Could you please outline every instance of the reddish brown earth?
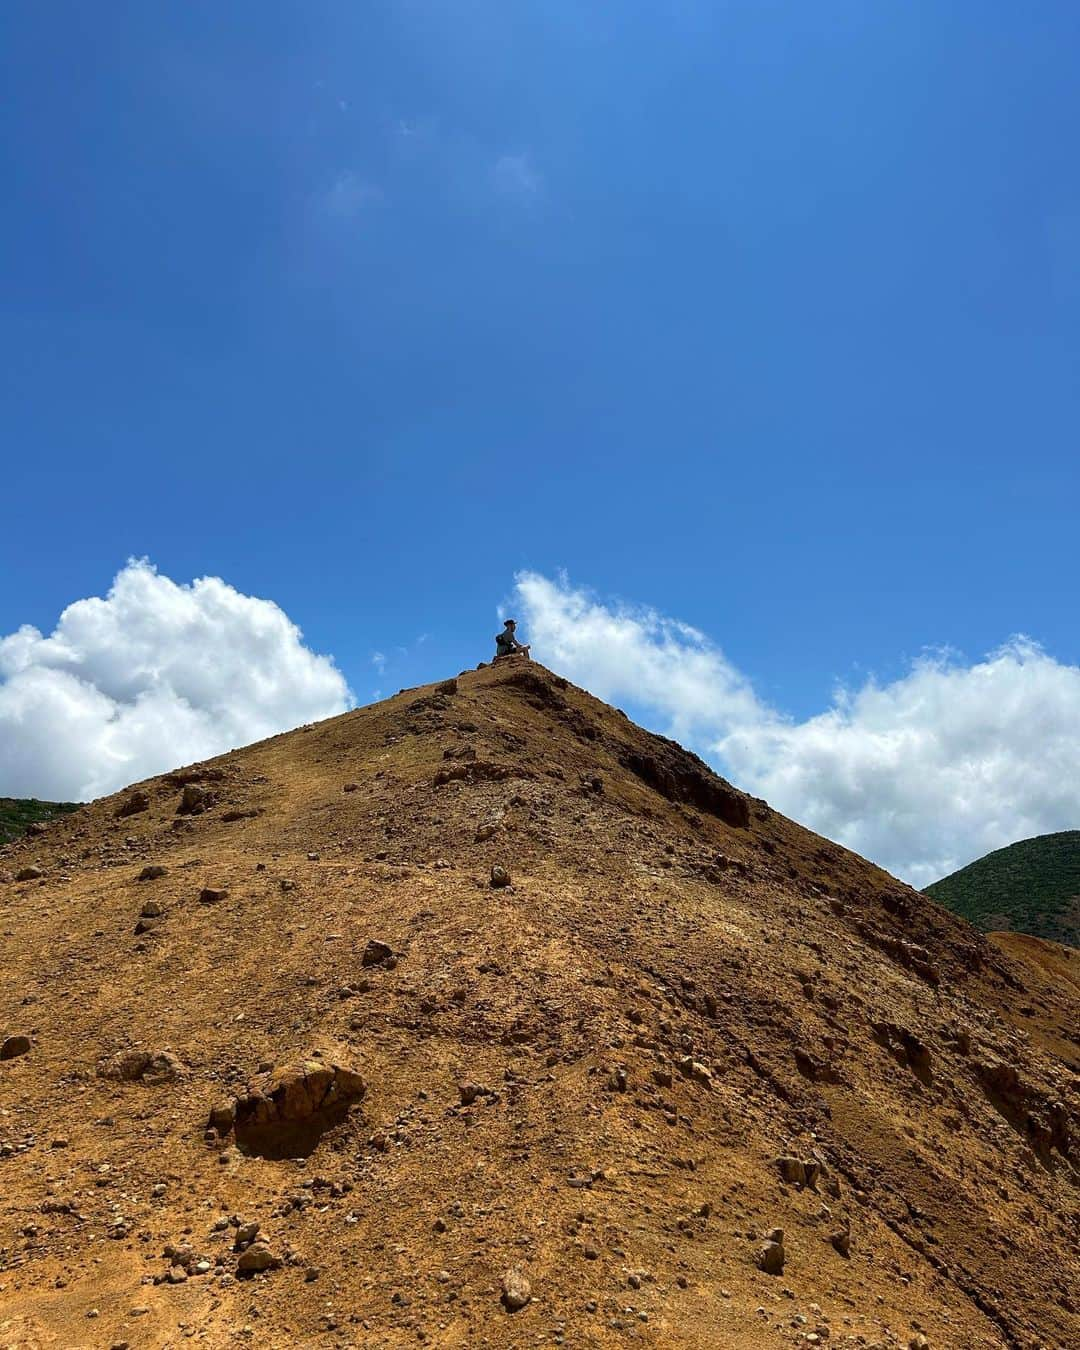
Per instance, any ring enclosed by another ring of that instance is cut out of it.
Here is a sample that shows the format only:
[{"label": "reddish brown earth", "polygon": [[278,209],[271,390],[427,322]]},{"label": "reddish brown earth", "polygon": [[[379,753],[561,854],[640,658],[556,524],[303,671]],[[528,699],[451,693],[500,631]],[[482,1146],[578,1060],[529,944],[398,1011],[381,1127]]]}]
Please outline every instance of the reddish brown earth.
[{"label": "reddish brown earth", "polygon": [[[0,1039],[27,1036],[30,1049],[0,1062],[0,1346],[543,1346],[783,1346],[1078,1347],[1079,990],[1069,950],[1006,934],[992,941],[885,873],[729,788],[691,757],[537,666],[506,662],[308,727],[92,804],[0,853]],[[783,1229],[782,1249],[761,1253],[771,1229]]]}]

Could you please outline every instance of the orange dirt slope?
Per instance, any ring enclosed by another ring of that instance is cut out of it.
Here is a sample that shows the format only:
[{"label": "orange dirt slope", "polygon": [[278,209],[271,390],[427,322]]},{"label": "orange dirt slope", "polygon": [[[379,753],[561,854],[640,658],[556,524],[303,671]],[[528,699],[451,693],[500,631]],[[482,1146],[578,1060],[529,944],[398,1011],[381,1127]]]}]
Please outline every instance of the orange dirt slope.
[{"label": "orange dirt slope", "polygon": [[0,853],[0,1347],[280,1346],[795,1346],[1080,1347],[1078,987],[1026,942],[989,940],[912,889],[725,784],[692,757],[535,664],[505,662],[295,731],[96,802]]}]

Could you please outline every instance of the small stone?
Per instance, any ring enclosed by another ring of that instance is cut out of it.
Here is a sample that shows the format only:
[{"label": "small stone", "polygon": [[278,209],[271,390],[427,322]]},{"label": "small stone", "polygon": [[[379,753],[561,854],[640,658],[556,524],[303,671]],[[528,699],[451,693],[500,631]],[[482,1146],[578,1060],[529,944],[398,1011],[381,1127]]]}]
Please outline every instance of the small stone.
[{"label": "small stone", "polygon": [[45,875],[44,870],[39,867],[31,865],[23,868],[17,872],[15,879],[18,882],[34,880],[41,878]]},{"label": "small stone", "polygon": [[305,1282],[313,1282],[317,1280],[321,1272],[319,1268],[314,1266],[306,1268],[304,1276]]},{"label": "small stone", "polygon": [[9,1060],[28,1053],[31,1048],[31,1041],[28,1035],[16,1034],[6,1038],[0,1046],[0,1060]]},{"label": "small stone", "polygon": [[199,897],[199,903],[206,905],[210,905],[219,903],[227,898],[229,893],[227,889],[204,887],[201,891]]},{"label": "small stone", "polygon": [[375,939],[370,939],[361,957],[362,966],[367,967],[382,964],[393,957],[393,949],[388,943]]},{"label": "small stone", "polygon": [[781,1242],[773,1241],[766,1241],[759,1250],[757,1260],[757,1267],[764,1272],[771,1275],[779,1275],[783,1273],[785,1258],[785,1251]]},{"label": "small stone", "polygon": [[159,879],[167,874],[167,869],[163,866],[155,864],[151,864],[143,868],[136,880],[143,881],[147,881]]},{"label": "small stone", "polygon": [[212,1128],[222,1135],[228,1134],[233,1128],[235,1121],[235,1106],[232,1102],[223,1101],[215,1105],[210,1111],[209,1123]]},{"label": "small stone", "polygon": [[494,888],[502,888],[511,885],[511,878],[507,869],[501,865],[497,864],[491,868],[491,886]]},{"label": "small stone", "polygon": [[497,832],[498,826],[490,821],[479,826],[475,835],[475,842],[479,843],[484,842],[493,837]]},{"label": "small stone", "polygon": [[238,1274],[253,1274],[277,1268],[281,1262],[272,1253],[269,1248],[262,1244],[256,1244],[249,1247],[241,1253],[237,1265]]},{"label": "small stone", "polygon": [[241,1223],[237,1228],[235,1239],[235,1248],[239,1250],[253,1242],[259,1233],[260,1226],[258,1222]]},{"label": "small stone", "polygon": [[140,911],[140,917],[143,919],[155,919],[164,916],[164,908],[158,901],[148,901],[142,907]]},{"label": "small stone", "polygon": [[504,1274],[502,1282],[502,1302],[509,1312],[517,1311],[526,1306],[531,1300],[531,1284],[520,1267],[513,1267]]},{"label": "small stone", "polygon": [[481,1086],[471,1081],[466,1081],[459,1084],[458,1088],[461,1104],[463,1106],[468,1106],[474,1103],[483,1090]]}]

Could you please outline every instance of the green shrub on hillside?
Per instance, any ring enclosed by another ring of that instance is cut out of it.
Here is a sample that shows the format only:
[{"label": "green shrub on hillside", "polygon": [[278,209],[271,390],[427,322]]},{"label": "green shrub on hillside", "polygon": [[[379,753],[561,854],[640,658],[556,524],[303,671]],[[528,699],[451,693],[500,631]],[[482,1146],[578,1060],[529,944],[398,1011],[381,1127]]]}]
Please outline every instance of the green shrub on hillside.
[{"label": "green shrub on hillside", "polygon": [[78,809],[78,803],[61,803],[45,802],[34,799],[18,799],[0,798],[0,843],[9,842],[23,835],[28,824],[37,821],[48,821],[60,815],[66,814]]},{"label": "green shrub on hillside", "polygon": [[1025,840],[993,852],[926,888],[927,894],[985,931],[1009,929],[1073,945],[1080,945],[1080,831],[1065,831]]}]

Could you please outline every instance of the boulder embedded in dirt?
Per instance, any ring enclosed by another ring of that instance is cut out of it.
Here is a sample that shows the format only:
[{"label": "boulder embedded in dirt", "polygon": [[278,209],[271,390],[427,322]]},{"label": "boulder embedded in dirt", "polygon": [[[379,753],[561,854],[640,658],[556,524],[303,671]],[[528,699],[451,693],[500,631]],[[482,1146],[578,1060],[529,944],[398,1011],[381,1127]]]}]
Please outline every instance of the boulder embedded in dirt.
[{"label": "boulder embedded in dirt", "polygon": [[247,1248],[240,1254],[237,1264],[237,1273],[243,1275],[249,1275],[277,1268],[281,1263],[279,1259],[275,1257],[268,1247],[260,1243],[255,1243]]},{"label": "boulder embedded in dirt", "polygon": [[216,802],[216,794],[198,784],[190,783],[183,788],[180,802],[177,808],[177,815],[201,814]]},{"label": "boulder embedded in dirt", "polygon": [[368,967],[384,964],[393,958],[393,949],[387,942],[371,938],[367,944],[361,958],[361,966]]},{"label": "boulder embedded in dirt", "polygon": [[[304,1156],[310,1152],[326,1130],[344,1118],[350,1106],[362,1100],[366,1092],[366,1083],[358,1071],[346,1065],[313,1058],[280,1073],[261,1085],[249,1085],[247,1092],[237,1097],[232,1105],[232,1123],[238,1143],[250,1152],[273,1158]],[[219,1105],[211,1113],[210,1124],[220,1130],[228,1121],[227,1108]]]},{"label": "boulder embedded in dirt", "polygon": [[141,1082],[152,1084],[174,1081],[184,1073],[184,1066],[177,1056],[169,1050],[128,1049],[102,1059],[97,1066],[97,1077],[127,1082]]},{"label": "boulder embedded in dirt", "polygon": [[115,812],[116,817],[122,818],[146,811],[150,806],[150,799],[146,791],[134,791],[118,805]]},{"label": "boulder embedded in dirt", "polygon": [[502,1282],[502,1302],[509,1311],[513,1312],[525,1307],[531,1300],[531,1284],[520,1267],[513,1267],[504,1274]]}]

